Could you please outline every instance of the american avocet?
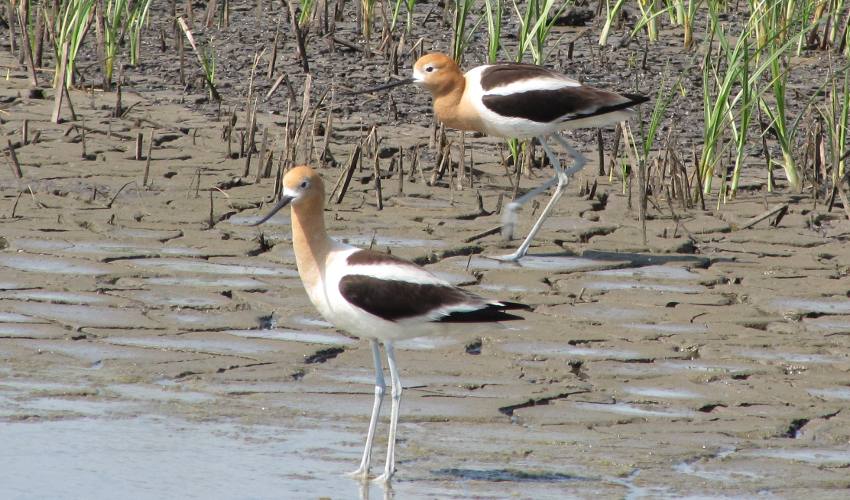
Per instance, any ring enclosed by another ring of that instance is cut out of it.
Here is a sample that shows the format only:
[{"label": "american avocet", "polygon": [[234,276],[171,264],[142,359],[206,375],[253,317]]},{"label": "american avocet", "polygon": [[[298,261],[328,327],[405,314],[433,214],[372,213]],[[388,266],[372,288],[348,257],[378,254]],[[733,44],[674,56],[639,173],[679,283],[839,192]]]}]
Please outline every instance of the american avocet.
[{"label": "american avocet", "polygon": [[359,468],[350,475],[365,479],[368,475],[373,438],[386,386],[384,380],[379,342],[384,344],[391,379],[392,403],[385,471],[374,480],[388,481],[394,473],[396,431],[402,389],[393,348],[393,341],[443,332],[453,323],[488,322],[523,319],[504,311],[528,308],[522,304],[489,300],[452,285],[415,264],[387,254],[363,249],[335,241],[327,235],[323,215],[325,194],[322,179],[308,166],[299,166],[289,171],[282,180],[283,188],[281,200],[256,225],[262,224],[286,205],[291,204],[292,238],[297,267],[304,286],[311,301],[325,319],[353,335],[369,339],[375,367],[375,397],[363,455]]},{"label": "american avocet", "polygon": [[[616,93],[584,85],[569,77],[537,65],[507,63],[478,66],[463,74],[453,59],[443,53],[432,53],[421,57],[414,65],[412,78],[357,92],[365,93],[411,83],[423,86],[431,92],[435,114],[440,121],[450,128],[467,131],[474,131],[505,138],[537,138],[554,168],[555,174],[552,179],[507,205],[503,217],[503,235],[510,236],[516,223],[516,212],[527,201],[553,185],[557,185],[552,197],[524,241],[514,253],[500,258],[507,260],[518,260],[526,254],[532,240],[559,199],[571,176],[582,169],[587,160],[557,132],[576,128],[599,127],[630,119],[634,114],[632,107],[648,100],[645,96]],[[575,162],[569,170],[562,168],[555,153],[547,146],[546,137],[554,137],[566,150]]]}]

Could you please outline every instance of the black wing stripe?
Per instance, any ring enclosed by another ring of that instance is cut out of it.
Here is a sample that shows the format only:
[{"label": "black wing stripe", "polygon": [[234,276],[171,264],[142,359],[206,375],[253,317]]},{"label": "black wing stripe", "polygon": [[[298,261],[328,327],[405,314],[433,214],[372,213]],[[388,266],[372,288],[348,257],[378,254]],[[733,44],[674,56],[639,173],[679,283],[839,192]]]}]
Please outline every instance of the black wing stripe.
[{"label": "black wing stripe", "polygon": [[540,123],[548,123],[596,116],[628,108],[646,101],[647,97],[631,94],[621,95],[590,87],[581,86],[550,90],[536,90],[505,95],[484,95],[482,101],[487,108],[501,116],[525,119]]},{"label": "black wing stripe", "polygon": [[455,287],[443,285],[410,283],[405,281],[381,279],[363,275],[347,275],[340,280],[339,287],[340,292],[347,301],[359,308],[388,321],[395,321],[418,316],[424,316],[437,309],[458,305],[467,302],[474,302],[477,298],[471,294]]},{"label": "black wing stripe", "polygon": [[[453,312],[436,320],[437,322],[450,323],[492,322],[496,322],[525,319],[520,316],[508,313],[505,309],[514,309],[503,305],[489,304],[485,308],[467,312]],[[527,307],[522,307],[522,309],[527,309]]]},{"label": "black wing stripe", "polygon": [[521,318],[503,311],[510,309],[527,309],[526,305],[514,303],[492,303],[462,289],[448,285],[420,284],[397,280],[386,280],[363,275],[346,275],[340,280],[339,290],[345,300],[364,311],[388,321],[397,321],[419,316],[427,316],[440,309],[462,306],[470,310],[454,311],[433,320],[437,322],[483,322],[502,321]]}]

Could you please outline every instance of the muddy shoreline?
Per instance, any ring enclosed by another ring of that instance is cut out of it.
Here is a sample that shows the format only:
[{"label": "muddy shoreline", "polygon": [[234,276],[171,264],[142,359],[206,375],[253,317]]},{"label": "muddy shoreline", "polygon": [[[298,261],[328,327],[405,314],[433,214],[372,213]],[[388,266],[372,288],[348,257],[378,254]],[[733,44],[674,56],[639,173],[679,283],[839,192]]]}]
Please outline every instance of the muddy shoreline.
[{"label": "muddy shoreline", "polygon": [[[525,322],[465,336],[407,341],[398,348],[405,388],[394,491],[398,498],[496,498],[750,496],[841,498],[850,486],[850,413],[850,309],[848,277],[850,224],[837,206],[831,213],[808,195],[766,191],[757,160],[747,169],[739,197],[719,206],[712,196],[703,210],[672,205],[653,208],[643,245],[635,208],[618,177],[596,176],[595,132],[584,131],[572,137],[591,161],[571,187],[520,267],[485,258],[514,249],[496,234],[468,240],[500,224],[496,206],[513,191],[492,138],[465,138],[476,162],[473,188],[406,178],[400,195],[397,174],[383,180],[384,210],[377,209],[370,170],[357,171],[345,199],[327,209],[328,230],[337,237],[416,260],[475,292],[534,305]],[[17,180],[6,166],[0,176],[0,424],[2,497],[109,497],[112,484],[136,498],[332,497],[382,496],[380,488],[362,491],[342,474],[356,466],[372,400],[372,367],[368,345],[335,330],[317,316],[300,286],[289,241],[288,214],[280,213],[262,231],[250,226],[274,192],[274,178],[256,179],[256,163],[244,176],[245,158],[228,158],[221,130],[230,111],[245,116],[234,83],[243,80],[245,67],[223,65],[222,80],[232,86],[222,113],[196,93],[183,93],[151,62],[129,74],[123,105],[134,107],[124,118],[111,118],[112,93],[71,91],[79,121],[54,126],[49,120],[52,90],[42,100],[29,96],[25,71],[13,70],[0,92],[3,137],[17,142],[24,118],[40,141],[15,147],[24,176]],[[380,125],[384,148],[422,146],[423,164],[430,168],[428,99],[420,93],[410,105],[397,101],[400,125]],[[329,150],[342,167],[372,118],[387,116],[386,104],[375,99],[358,108],[341,98]],[[151,151],[148,186],[141,187],[146,161],[134,159],[135,135],[153,129],[160,142]],[[279,138],[283,125],[280,99],[257,115],[259,126]],[[747,221],[783,203],[788,212],[774,228],[771,217],[744,230]],[[356,70],[340,65],[353,81],[376,69],[369,62]],[[327,164],[319,170],[331,186],[343,168]],[[520,188],[542,183],[548,170],[536,170]],[[531,206],[520,216],[520,232],[535,220]],[[3,48],[0,67],[16,68],[18,63]],[[385,436],[381,425],[376,460],[381,463]],[[328,81],[317,62],[316,82]],[[288,54],[280,64],[297,65]],[[392,159],[380,159],[386,173]]]}]

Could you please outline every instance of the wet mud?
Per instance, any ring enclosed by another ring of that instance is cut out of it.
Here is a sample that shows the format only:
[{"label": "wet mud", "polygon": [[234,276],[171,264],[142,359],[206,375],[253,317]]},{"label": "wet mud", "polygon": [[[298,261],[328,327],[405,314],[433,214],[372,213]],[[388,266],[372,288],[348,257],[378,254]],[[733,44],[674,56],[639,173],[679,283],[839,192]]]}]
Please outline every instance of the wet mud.
[{"label": "wet mud", "polygon": [[[618,178],[596,177],[595,150],[581,133],[577,142],[592,161],[571,186],[526,259],[515,265],[486,258],[510,252],[519,242],[504,243],[498,234],[475,237],[501,223],[495,207],[512,192],[493,139],[466,137],[476,156],[475,188],[425,185],[419,177],[383,180],[383,210],[377,209],[370,171],[357,172],[342,203],[329,205],[326,216],[332,235],[412,259],[476,293],[531,304],[526,320],[454,337],[417,339],[400,343],[398,356],[405,388],[398,442],[398,472],[393,491],[398,498],[495,498],[755,496],[840,498],[850,486],[850,309],[848,277],[850,225],[838,209],[828,213],[805,196],[760,190],[762,171],[747,170],[743,184],[757,187],[720,206],[652,212],[643,244],[636,209]],[[260,228],[250,227],[274,193],[274,177],[256,180],[256,165],[244,176],[245,158],[227,157],[221,122],[200,91],[186,94],[155,73],[133,72],[136,84],[152,90],[124,92],[128,116],[111,119],[112,93],[71,91],[79,121],[57,125],[50,123],[51,101],[28,96],[26,73],[13,70],[0,89],[3,137],[16,141],[24,118],[40,140],[15,146],[24,177],[0,168],[0,445],[1,497],[106,498],[118,487],[132,498],[161,498],[164,491],[185,498],[344,498],[385,495],[376,485],[365,489],[342,475],[358,463],[372,401],[373,372],[369,347],[319,319],[300,286],[289,241],[288,214],[282,213]],[[328,147],[340,164],[319,169],[330,187],[337,181],[369,108],[341,119]],[[427,147],[428,120],[414,117],[383,133],[385,140]],[[135,136],[152,128],[162,140],[151,151],[148,186],[141,186],[146,159],[134,159]],[[743,223],[784,202],[788,213],[773,227],[770,218],[743,230]],[[282,131],[281,114],[259,113],[258,124],[276,138]],[[535,217],[531,205],[521,213],[519,232],[527,231]],[[386,429],[379,427],[375,461],[382,463]],[[547,169],[521,180],[522,189],[544,180]],[[0,52],[0,66],[16,66],[7,52]],[[597,182],[595,195],[589,201],[584,186]]]}]

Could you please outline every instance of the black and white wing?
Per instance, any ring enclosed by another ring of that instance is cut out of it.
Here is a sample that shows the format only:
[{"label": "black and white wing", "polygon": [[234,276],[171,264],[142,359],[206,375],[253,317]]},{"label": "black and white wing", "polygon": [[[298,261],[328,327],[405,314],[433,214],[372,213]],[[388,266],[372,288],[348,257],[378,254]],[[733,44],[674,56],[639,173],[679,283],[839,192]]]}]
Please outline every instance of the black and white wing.
[{"label": "black and white wing", "polygon": [[633,94],[620,94],[584,85],[566,76],[540,66],[524,64],[499,64],[483,67],[478,76],[482,91],[481,102],[488,111],[505,118],[517,118],[539,123],[560,123],[588,118],[626,109],[646,101],[646,97]]},{"label": "black and white wing", "polygon": [[503,321],[522,318],[504,311],[515,309],[528,309],[523,304],[487,300],[448,283],[410,262],[379,252],[361,250],[347,256],[348,270],[339,281],[339,292],[346,301],[358,308],[387,321],[400,322],[407,320],[438,322],[486,322]]}]

